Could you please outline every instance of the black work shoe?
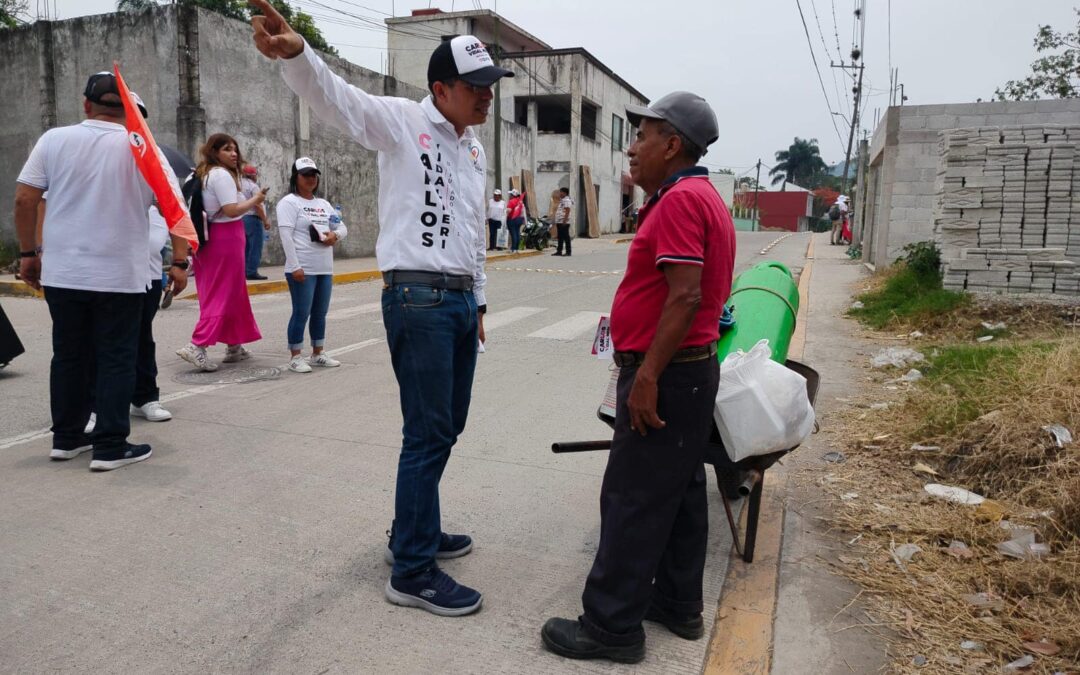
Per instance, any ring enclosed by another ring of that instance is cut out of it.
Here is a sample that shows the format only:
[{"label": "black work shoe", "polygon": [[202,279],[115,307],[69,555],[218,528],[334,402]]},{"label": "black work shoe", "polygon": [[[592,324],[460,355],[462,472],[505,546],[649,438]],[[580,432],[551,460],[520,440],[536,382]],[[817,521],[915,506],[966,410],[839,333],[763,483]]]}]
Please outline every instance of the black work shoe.
[{"label": "black work shoe", "polygon": [[681,615],[670,612],[655,605],[650,605],[643,620],[661,624],[674,634],[686,640],[697,640],[704,636],[704,623],[702,614]]},{"label": "black work shoe", "polygon": [[596,659],[605,658],[620,663],[637,663],[644,659],[645,653],[644,640],[634,645],[620,646],[613,646],[602,644],[588,635],[580,621],[560,618],[551,618],[543,626],[541,632],[542,641],[547,649],[556,654],[567,658],[580,659]]}]

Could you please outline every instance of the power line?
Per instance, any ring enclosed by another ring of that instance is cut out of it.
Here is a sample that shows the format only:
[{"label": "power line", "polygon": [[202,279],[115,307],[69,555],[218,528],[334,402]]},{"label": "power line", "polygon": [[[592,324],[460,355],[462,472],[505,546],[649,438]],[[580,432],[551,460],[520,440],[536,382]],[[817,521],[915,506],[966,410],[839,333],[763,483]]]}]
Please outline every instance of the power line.
[{"label": "power line", "polygon": [[843,139],[836,124],[832,106],[827,94],[824,83],[816,57],[801,4],[800,0],[796,0],[796,2],[810,51],[813,63],[829,113],[829,117],[842,147],[843,145]]}]

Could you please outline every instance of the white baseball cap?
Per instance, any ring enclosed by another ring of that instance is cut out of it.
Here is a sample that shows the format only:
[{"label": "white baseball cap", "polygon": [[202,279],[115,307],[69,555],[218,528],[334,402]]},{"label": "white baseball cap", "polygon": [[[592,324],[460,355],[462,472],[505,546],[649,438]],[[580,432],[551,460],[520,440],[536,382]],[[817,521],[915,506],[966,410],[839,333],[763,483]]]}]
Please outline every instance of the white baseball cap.
[{"label": "white baseball cap", "polygon": [[433,52],[429,61],[428,72],[428,84],[453,79],[460,79],[474,86],[489,87],[502,77],[514,77],[514,72],[495,65],[483,42],[471,35],[461,35],[442,42]]},{"label": "white baseball cap", "polygon": [[502,194],[502,193],[501,189],[495,189],[493,193],[494,195],[501,196]]},{"label": "white baseball cap", "polygon": [[294,166],[295,170],[299,173],[304,171],[311,170],[321,173],[314,161],[308,157],[301,157],[295,161]]}]

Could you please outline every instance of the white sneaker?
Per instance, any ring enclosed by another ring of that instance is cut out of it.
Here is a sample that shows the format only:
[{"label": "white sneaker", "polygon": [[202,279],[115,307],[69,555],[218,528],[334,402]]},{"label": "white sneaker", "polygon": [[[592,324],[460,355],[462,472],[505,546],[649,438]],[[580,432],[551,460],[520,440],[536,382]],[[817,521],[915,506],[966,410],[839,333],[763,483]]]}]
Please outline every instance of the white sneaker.
[{"label": "white sneaker", "polygon": [[227,347],[226,355],[223,360],[224,363],[233,363],[246,360],[252,357],[252,353],[241,345],[236,345]]},{"label": "white sneaker", "polygon": [[84,433],[88,435],[92,433],[96,426],[96,413],[91,412],[88,422],[84,429]]},{"label": "white sneaker", "polygon": [[164,409],[158,401],[151,401],[139,407],[132,405],[130,408],[130,416],[141,417],[153,422],[157,422],[166,421],[172,419],[172,414],[168,411]]},{"label": "white sneaker", "polygon": [[331,368],[338,367],[342,364],[324,353],[319,353],[321,354],[311,356],[308,361],[311,366],[324,367]]},{"label": "white sneaker", "polygon": [[302,355],[297,355],[292,357],[288,366],[291,371],[298,373],[308,373],[312,372],[312,368],[304,358]]},{"label": "white sneaker", "polygon": [[208,356],[204,347],[199,347],[192,344],[190,344],[176,351],[176,354],[184,360],[190,363],[200,370],[207,372],[212,372],[218,370],[218,365],[212,362]]},{"label": "white sneaker", "polygon": [[73,459],[85,452],[92,450],[92,445],[86,445],[74,449],[66,450],[55,448],[51,449],[50,458],[54,460],[68,460]]}]

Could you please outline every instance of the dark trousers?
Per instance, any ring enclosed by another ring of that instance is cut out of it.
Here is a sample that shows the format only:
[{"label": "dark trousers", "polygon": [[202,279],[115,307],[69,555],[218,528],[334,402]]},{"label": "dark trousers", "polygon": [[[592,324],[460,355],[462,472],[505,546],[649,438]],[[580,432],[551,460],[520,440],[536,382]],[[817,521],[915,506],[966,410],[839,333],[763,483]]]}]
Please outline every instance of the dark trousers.
[{"label": "dark trousers", "polygon": [[242,218],[245,232],[245,274],[249,277],[258,274],[264,242],[264,223],[258,216],[245,214]]},{"label": "dark trousers", "polygon": [[146,294],[98,292],[45,287],[45,296],[53,323],[53,353],[50,375],[50,400],[55,448],[69,450],[88,444],[84,430],[93,405],[96,409],[97,423],[91,437],[95,456],[123,448],[130,431],[128,406],[134,391],[141,308]]},{"label": "dark trousers", "polygon": [[489,231],[489,243],[488,250],[496,249],[498,231],[502,224],[501,220],[492,219],[488,219]]},{"label": "dark trousers", "polygon": [[636,644],[645,638],[641,623],[651,602],[679,616],[703,611],[702,589],[708,532],[706,481],[703,464],[712,422],[712,413],[719,380],[719,365],[715,357],[701,361],[668,365],[659,378],[657,413],[667,426],[662,429],[649,429],[647,436],[631,430],[627,402],[638,368],[623,368],[618,380],[616,420],[612,446],[601,489],[601,531],[597,554],[583,593],[583,623],[591,636],[608,645]]},{"label": "dark trousers", "polygon": [[140,407],[150,402],[159,400],[160,393],[157,385],[156,346],[153,335],[152,324],[160,304],[162,292],[162,282],[156,279],[143,297],[137,349],[135,385],[131,402],[135,407]]},{"label": "dark trousers", "polygon": [[563,253],[563,246],[565,241],[565,255],[571,255],[571,249],[570,224],[557,224],[557,253]]},{"label": "dark trousers", "polygon": [[434,567],[441,534],[440,480],[453,447],[466,424],[477,357],[478,333],[477,307],[472,291],[442,290],[419,284],[396,284],[382,291],[382,310],[392,364],[399,386],[403,425],[403,438],[397,473],[392,545],[394,560],[392,575],[398,577],[412,576]]}]

